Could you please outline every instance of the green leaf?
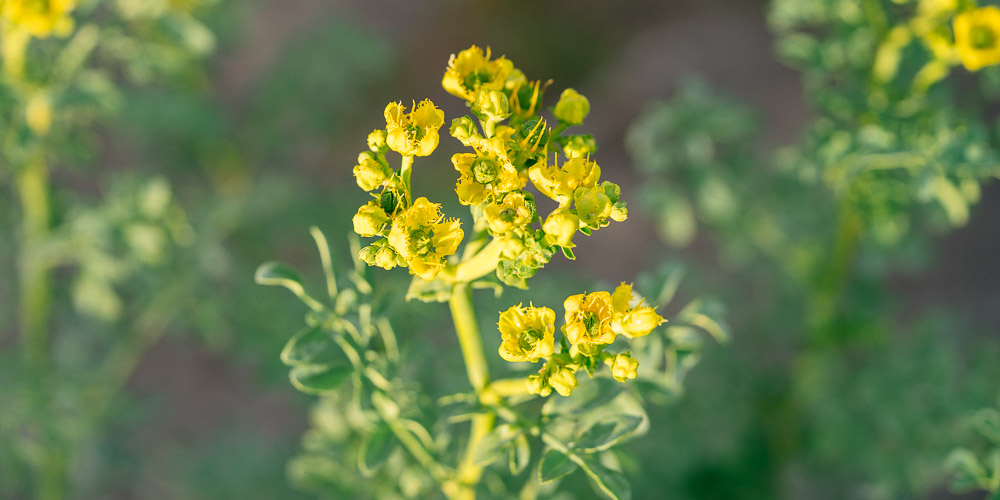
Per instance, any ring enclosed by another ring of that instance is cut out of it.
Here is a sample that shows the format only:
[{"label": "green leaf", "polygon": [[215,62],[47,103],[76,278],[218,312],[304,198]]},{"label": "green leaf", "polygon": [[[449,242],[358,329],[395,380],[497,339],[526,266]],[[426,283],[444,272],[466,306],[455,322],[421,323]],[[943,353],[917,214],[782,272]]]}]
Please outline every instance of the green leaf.
[{"label": "green leaf", "polygon": [[612,379],[600,377],[591,379],[583,379],[573,392],[573,396],[568,398],[548,398],[542,410],[543,414],[557,414],[572,415],[576,417],[600,407],[616,397],[625,386]]},{"label": "green leaf", "polygon": [[597,461],[591,458],[584,458],[580,464],[590,479],[595,490],[603,493],[614,500],[631,500],[631,487],[629,482],[622,472],[605,467]]},{"label": "green leaf", "polygon": [[522,430],[514,427],[508,424],[503,424],[495,428],[480,440],[476,447],[475,463],[478,465],[487,465],[492,463],[502,457],[505,450],[518,436],[522,435]]},{"label": "green leaf", "polygon": [[509,468],[512,475],[518,475],[530,464],[531,450],[530,445],[525,435],[521,433],[513,442],[509,449],[508,457],[509,463]]},{"label": "green leaf", "polygon": [[542,483],[550,482],[560,478],[576,470],[577,465],[569,459],[566,455],[555,449],[550,449],[545,453],[540,461],[539,468],[539,481]]},{"label": "green leaf", "polygon": [[571,248],[565,247],[559,247],[564,255],[568,260],[575,260],[575,255]]},{"label": "green leaf", "polygon": [[1000,447],[1000,412],[994,409],[985,409],[978,412],[975,417],[975,426],[976,430],[995,445]]},{"label": "green leaf", "polygon": [[951,472],[954,476],[952,484],[953,487],[960,490],[967,490],[977,487],[980,483],[980,479],[984,476],[986,472],[976,457],[970,450],[964,449],[956,449],[951,452],[945,460],[945,468]]},{"label": "green leaf", "polygon": [[371,433],[365,436],[359,450],[358,459],[358,467],[364,477],[371,477],[382,465],[396,447],[396,442],[390,429],[384,425],[380,425]]},{"label": "green leaf", "polygon": [[634,415],[623,415],[610,422],[599,422],[585,431],[577,440],[576,448],[588,453],[593,453],[609,449],[636,431],[642,423],[642,417]]},{"label": "green leaf", "polygon": [[287,289],[293,293],[309,307],[315,311],[324,310],[323,306],[307,294],[303,285],[300,277],[294,269],[283,263],[271,261],[263,264],[258,267],[255,273],[255,282],[262,285],[271,286],[281,286]]},{"label": "green leaf", "polygon": [[353,370],[351,366],[343,363],[335,363],[328,365],[318,365],[314,364],[294,366],[288,374],[292,385],[302,392],[314,394],[318,394],[334,390],[349,377]]},{"label": "green leaf", "polygon": [[334,345],[333,340],[327,332],[320,326],[315,326],[306,329],[293,336],[286,344],[281,353],[280,357],[283,363],[289,366],[294,366],[312,363],[320,354],[326,351]]},{"label": "green leaf", "polygon": [[687,305],[677,316],[677,321],[695,326],[704,330],[715,338],[718,343],[727,343],[729,338],[728,328],[721,319],[722,313],[722,306],[716,302],[698,299]]}]

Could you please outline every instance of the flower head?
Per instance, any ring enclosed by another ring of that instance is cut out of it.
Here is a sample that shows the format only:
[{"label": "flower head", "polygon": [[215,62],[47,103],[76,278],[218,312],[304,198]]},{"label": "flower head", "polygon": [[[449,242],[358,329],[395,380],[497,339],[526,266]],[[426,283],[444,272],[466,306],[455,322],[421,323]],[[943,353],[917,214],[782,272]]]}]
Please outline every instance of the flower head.
[{"label": "flower head", "polygon": [[633,308],[631,305],[633,293],[632,286],[623,282],[615,290],[611,297],[613,312],[611,327],[615,333],[627,335],[631,337],[638,337],[646,335],[666,320],[651,307],[645,305],[641,302]]},{"label": "flower head", "polygon": [[502,338],[502,343],[499,349],[499,353],[502,358],[511,362],[536,362],[539,358],[551,356],[554,351],[554,330],[555,314],[553,310],[545,307],[539,308],[531,306],[526,308],[519,305],[510,308],[500,314],[498,325]]},{"label": "flower head", "polygon": [[488,140],[481,141],[475,153],[461,153],[453,155],[452,162],[461,175],[456,186],[456,191],[462,204],[469,205],[477,205],[485,201],[489,194],[500,195],[507,192],[520,189],[522,184],[516,169],[508,158],[502,138],[495,137]]},{"label": "flower head", "polygon": [[14,27],[22,29],[38,38],[46,38],[53,33],[62,36],[68,35],[73,30],[73,21],[69,14],[76,6],[76,0],[6,0],[0,3],[0,17],[11,23]]},{"label": "flower head", "polygon": [[573,197],[575,191],[581,187],[595,187],[600,179],[600,168],[596,163],[580,157],[567,160],[562,166],[547,166],[543,164],[536,164],[529,169],[529,177],[534,185],[544,194],[562,204],[568,203]]},{"label": "flower head", "polygon": [[557,119],[569,125],[580,125],[589,113],[590,109],[590,104],[587,98],[571,88],[567,88],[562,93],[559,100],[555,106],[553,112]]},{"label": "flower head", "polygon": [[564,302],[565,314],[565,321],[564,332],[568,341],[578,348],[580,352],[586,355],[595,355],[601,346],[613,343],[617,335],[611,328],[613,313],[611,294],[605,291],[601,291],[587,294],[579,294],[568,297]]},{"label": "flower head", "polygon": [[388,238],[389,245],[406,261],[411,273],[427,280],[432,279],[444,267],[446,257],[455,253],[464,235],[457,219],[445,220],[440,210],[440,205],[429,202],[427,198],[421,197],[400,215],[393,219]]},{"label": "flower head", "polygon": [[439,143],[438,129],[444,124],[444,113],[433,104],[428,98],[418,104],[414,104],[408,113],[399,102],[392,102],[387,105],[384,111],[387,135],[386,142],[389,148],[403,155],[427,156],[431,154]]},{"label": "flower head", "polygon": [[502,57],[495,60],[490,60],[490,48],[484,53],[482,49],[474,45],[469,48],[451,56],[442,81],[443,88],[451,94],[471,102],[475,101],[477,95],[481,89],[490,90],[502,90],[508,78],[514,70],[512,62]]},{"label": "flower head", "polygon": [[1000,64],[1000,8],[993,6],[987,6],[959,13],[954,19],[955,44],[962,63],[969,71],[976,71],[986,66]]},{"label": "flower head", "polygon": [[484,213],[491,231],[495,234],[503,234],[531,223],[536,214],[536,209],[532,194],[521,191],[510,191],[502,199],[486,205]]}]

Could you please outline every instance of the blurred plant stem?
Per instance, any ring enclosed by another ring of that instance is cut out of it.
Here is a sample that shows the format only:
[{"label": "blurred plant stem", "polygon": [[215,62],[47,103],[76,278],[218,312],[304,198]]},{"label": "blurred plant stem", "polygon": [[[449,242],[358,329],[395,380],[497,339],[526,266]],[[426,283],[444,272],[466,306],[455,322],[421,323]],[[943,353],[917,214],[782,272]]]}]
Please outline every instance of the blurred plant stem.
[{"label": "blurred plant stem", "polygon": [[[454,285],[449,304],[465,363],[469,380],[477,396],[481,396],[490,381],[487,364],[483,350],[481,333],[472,300],[469,283],[460,282]],[[480,480],[483,468],[475,463],[476,449],[481,439],[491,431],[495,417],[492,413],[477,414],[472,420],[469,439],[460,465],[457,471],[458,489],[453,494],[449,492],[453,499],[475,499],[475,487]]]},{"label": "blurred plant stem", "polygon": [[[35,409],[39,417],[50,415],[52,411],[51,366],[49,339],[51,298],[51,265],[40,256],[38,249],[47,237],[51,218],[50,207],[50,176],[42,150],[38,150],[28,156],[28,160],[18,174],[17,186],[22,212],[22,241],[19,258],[20,286],[19,292],[20,322],[24,360],[32,383],[36,385]],[[60,499],[64,497],[67,460],[53,428],[51,418],[38,418],[42,424],[39,454],[35,459],[37,477],[36,492],[40,500]]]}]

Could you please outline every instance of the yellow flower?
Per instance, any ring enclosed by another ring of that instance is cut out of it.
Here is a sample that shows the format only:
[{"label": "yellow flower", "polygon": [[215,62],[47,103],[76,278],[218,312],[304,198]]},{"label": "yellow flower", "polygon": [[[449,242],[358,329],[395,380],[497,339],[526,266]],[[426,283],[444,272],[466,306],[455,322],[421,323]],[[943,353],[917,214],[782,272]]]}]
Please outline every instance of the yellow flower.
[{"label": "yellow flower", "polygon": [[581,124],[589,113],[590,109],[590,103],[586,97],[578,93],[573,88],[568,88],[563,91],[553,111],[557,119],[569,125],[577,125]]},{"label": "yellow flower", "polygon": [[443,88],[448,92],[472,103],[481,89],[490,90],[502,90],[507,79],[514,69],[512,62],[502,57],[492,61],[489,47],[483,54],[482,49],[474,45],[468,49],[461,51],[457,56],[452,53],[442,81]]},{"label": "yellow flower", "polygon": [[354,231],[361,236],[366,237],[375,236],[381,231],[385,224],[389,222],[389,218],[385,212],[374,200],[365,205],[361,206],[356,214],[352,219]]},{"label": "yellow flower", "polygon": [[643,305],[641,301],[635,308],[630,306],[633,294],[631,285],[622,282],[615,290],[611,298],[613,313],[611,328],[617,334],[624,334],[634,338],[646,335],[666,320],[651,307]]},{"label": "yellow flower", "polygon": [[387,151],[388,147],[386,143],[387,139],[387,132],[384,130],[377,129],[370,133],[367,139],[367,143],[370,150],[375,153],[383,153]]},{"label": "yellow flower", "polygon": [[499,349],[500,356],[507,361],[514,362],[536,362],[539,358],[551,356],[554,352],[554,330],[555,314],[553,310],[545,307],[539,308],[531,306],[524,308],[521,304],[510,308],[500,314],[498,325],[502,338],[502,343]]},{"label": "yellow flower", "polygon": [[364,191],[371,191],[377,188],[388,179],[389,172],[374,156],[371,152],[363,152],[358,157],[358,164],[354,167],[353,172],[357,183]]},{"label": "yellow flower", "polygon": [[583,158],[573,158],[568,160],[561,166],[546,166],[540,162],[529,168],[529,177],[534,185],[544,194],[563,205],[568,204],[577,188],[584,187],[595,187],[600,177],[600,168],[596,163]]},{"label": "yellow flower", "polygon": [[427,156],[432,153],[439,143],[438,129],[444,124],[444,113],[433,104],[428,98],[420,103],[413,105],[410,112],[406,112],[404,107],[399,103],[393,101],[387,105],[384,112],[386,121],[387,143],[389,148],[403,155]]},{"label": "yellow flower", "polygon": [[617,354],[609,363],[613,378],[618,381],[624,383],[628,380],[637,378],[637,369],[639,365],[638,361],[633,358],[628,354]]},{"label": "yellow flower", "polygon": [[45,38],[54,32],[58,35],[65,36],[73,30],[73,21],[69,14],[76,6],[76,0],[6,0],[0,3],[0,17],[10,22],[14,27],[22,29],[38,38]]},{"label": "yellow flower", "polygon": [[530,194],[520,191],[511,191],[504,196],[502,200],[498,200],[485,206],[484,213],[491,231],[495,234],[503,234],[531,223],[536,213],[534,201]]},{"label": "yellow flower", "polygon": [[962,63],[969,71],[975,71],[983,67],[1000,63],[1000,8],[993,6],[987,6],[963,12],[957,15],[954,20],[955,43]]},{"label": "yellow flower", "polygon": [[488,194],[498,195],[521,188],[522,184],[516,169],[508,158],[502,138],[495,137],[491,139],[482,141],[476,149],[478,153],[461,153],[453,155],[452,162],[461,175],[456,187],[456,191],[462,204],[469,205],[477,205],[485,201]]},{"label": "yellow flower", "polygon": [[464,235],[458,219],[444,220],[439,204],[430,203],[425,197],[420,197],[405,212],[393,219],[388,238],[389,244],[406,262],[412,273],[426,280],[432,279],[445,265],[446,256],[454,254]]},{"label": "yellow flower", "polygon": [[543,230],[546,234],[546,238],[549,243],[568,248],[572,248],[576,245],[571,241],[580,227],[580,219],[575,215],[567,210],[561,209],[557,209],[550,214],[542,226]]},{"label": "yellow flower", "polygon": [[587,294],[579,294],[568,297],[564,302],[565,314],[565,321],[564,332],[568,341],[579,349],[581,353],[591,356],[597,353],[600,345],[605,345],[613,343],[617,335],[611,328],[613,310],[610,293],[603,291]]}]

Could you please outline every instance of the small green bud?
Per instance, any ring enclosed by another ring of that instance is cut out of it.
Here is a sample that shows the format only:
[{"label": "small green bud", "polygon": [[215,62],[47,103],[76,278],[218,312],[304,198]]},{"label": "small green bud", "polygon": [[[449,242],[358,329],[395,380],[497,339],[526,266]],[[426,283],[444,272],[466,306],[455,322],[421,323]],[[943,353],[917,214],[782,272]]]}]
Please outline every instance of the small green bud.
[{"label": "small green bud", "polygon": [[549,139],[549,132],[545,118],[533,118],[522,123],[518,134],[521,139],[518,141],[521,149],[530,152],[536,152],[545,148]]},{"label": "small green bud", "polygon": [[376,253],[374,258],[376,266],[389,270],[399,265],[400,257],[388,244],[384,244]]},{"label": "small green bud", "polygon": [[613,209],[613,204],[601,186],[596,186],[592,188],[578,188],[574,193],[574,200],[577,215],[584,224],[594,228],[600,227],[603,222],[610,216]]},{"label": "small green bud", "polygon": [[527,380],[528,389],[531,394],[537,394],[543,397],[546,397],[552,393],[552,389],[545,381],[542,375],[530,375]]},{"label": "small green bud", "polygon": [[639,365],[638,361],[634,359],[628,353],[616,355],[611,362],[610,366],[613,378],[619,382],[624,383],[628,380],[637,378],[637,369]]},{"label": "small green bud", "polygon": [[617,202],[620,197],[620,187],[616,184],[612,182],[608,181],[604,181],[601,186],[605,193],[611,201],[613,203]]},{"label": "small green bud", "polygon": [[368,134],[367,143],[370,150],[375,153],[383,153],[388,151],[387,138],[387,133],[385,130],[377,129]]},{"label": "small green bud", "polygon": [[482,139],[477,126],[471,117],[466,115],[458,118],[453,119],[449,131],[450,135],[459,140],[465,146],[470,147]]},{"label": "small green bud", "polygon": [[590,105],[588,99],[571,88],[567,88],[563,92],[553,111],[558,120],[572,126],[581,124],[589,113],[590,109]]},{"label": "small green bud", "polygon": [[359,255],[360,259],[370,266],[376,265],[376,254],[380,248],[377,244],[375,244],[365,247],[360,250]]},{"label": "small green bud", "polygon": [[563,153],[569,158],[585,158],[597,151],[597,146],[592,134],[586,134],[584,135],[578,135],[568,136],[563,138]]},{"label": "small green bud", "polygon": [[511,112],[508,98],[503,92],[495,90],[481,90],[477,95],[474,111],[485,116],[491,121],[498,122],[503,120],[510,116]]}]

